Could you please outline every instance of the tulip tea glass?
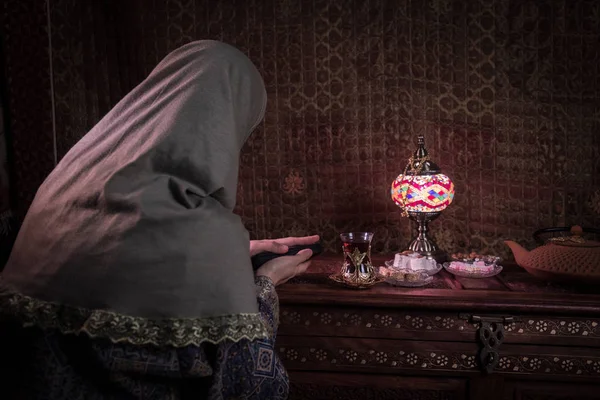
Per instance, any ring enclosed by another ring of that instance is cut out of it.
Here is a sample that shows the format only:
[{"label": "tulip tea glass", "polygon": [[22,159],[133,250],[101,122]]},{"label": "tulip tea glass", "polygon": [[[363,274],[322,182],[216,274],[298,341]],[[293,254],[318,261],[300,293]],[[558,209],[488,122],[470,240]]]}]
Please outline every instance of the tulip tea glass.
[{"label": "tulip tea glass", "polygon": [[371,262],[371,242],[374,234],[370,232],[351,232],[340,234],[343,247],[344,259],[340,273],[330,277],[335,281],[354,288],[366,288],[380,281],[374,268]]}]

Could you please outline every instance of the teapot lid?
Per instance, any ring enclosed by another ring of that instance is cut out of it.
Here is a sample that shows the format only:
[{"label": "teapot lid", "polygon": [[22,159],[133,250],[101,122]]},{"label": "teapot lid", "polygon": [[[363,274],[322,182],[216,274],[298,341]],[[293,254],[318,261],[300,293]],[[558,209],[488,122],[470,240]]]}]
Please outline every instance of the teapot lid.
[{"label": "teapot lid", "polygon": [[573,247],[600,247],[600,242],[589,240],[582,238],[583,230],[580,226],[573,226],[570,231],[571,236],[559,237],[550,238],[549,241],[550,242],[557,245]]}]

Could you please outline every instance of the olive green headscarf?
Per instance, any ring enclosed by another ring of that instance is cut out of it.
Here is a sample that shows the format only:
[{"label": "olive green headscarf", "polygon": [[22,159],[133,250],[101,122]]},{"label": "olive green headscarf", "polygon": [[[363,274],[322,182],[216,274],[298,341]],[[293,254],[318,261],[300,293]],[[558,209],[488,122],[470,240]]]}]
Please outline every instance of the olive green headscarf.
[{"label": "olive green headscarf", "polygon": [[239,218],[233,212],[236,195],[239,151],[251,132],[263,118],[267,96],[261,76],[249,59],[237,49],[217,41],[198,41],[186,45],[169,54],[146,79],[113,108],[96,126],[75,145],[41,186],[23,224],[9,261],[2,275],[1,308],[30,324],[133,343],[181,346],[206,342],[263,338],[269,334],[258,313],[254,280],[249,254],[249,237]]}]

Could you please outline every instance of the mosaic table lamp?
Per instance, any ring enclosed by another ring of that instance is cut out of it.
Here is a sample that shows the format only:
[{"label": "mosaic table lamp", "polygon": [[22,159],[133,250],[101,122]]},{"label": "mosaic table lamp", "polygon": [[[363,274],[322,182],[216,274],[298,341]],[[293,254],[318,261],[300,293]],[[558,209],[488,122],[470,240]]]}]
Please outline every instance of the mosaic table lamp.
[{"label": "mosaic table lamp", "polygon": [[391,191],[392,200],[402,209],[402,215],[410,218],[418,224],[418,231],[416,236],[409,245],[408,249],[440,262],[445,261],[446,255],[428,234],[428,223],[440,215],[452,202],[455,194],[454,185],[449,177],[441,173],[441,169],[430,159],[426,148],[423,136],[419,136],[417,149],[409,160],[403,174],[399,175],[392,184]]}]

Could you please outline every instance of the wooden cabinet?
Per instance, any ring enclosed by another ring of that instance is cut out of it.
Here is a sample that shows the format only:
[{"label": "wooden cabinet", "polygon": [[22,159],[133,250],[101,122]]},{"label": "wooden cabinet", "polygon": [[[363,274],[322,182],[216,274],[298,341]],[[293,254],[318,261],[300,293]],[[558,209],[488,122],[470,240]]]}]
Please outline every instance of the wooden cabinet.
[{"label": "wooden cabinet", "polygon": [[333,399],[346,400],[408,400],[416,399],[429,400],[456,400],[465,398],[467,383],[465,379],[439,379],[424,377],[357,374],[329,373],[318,373],[294,372],[292,376],[291,399],[329,400]]},{"label": "wooden cabinet", "polygon": [[281,306],[277,348],[292,380],[291,399],[551,399],[600,399],[600,297],[594,290],[559,286],[539,281],[515,266],[509,266],[497,277],[480,280],[457,278],[443,271],[436,275],[434,282],[425,288],[407,289],[380,284],[367,290],[351,290],[329,285],[326,276],[338,268],[338,257],[324,257],[314,261],[311,273],[282,286],[279,290]]}]

